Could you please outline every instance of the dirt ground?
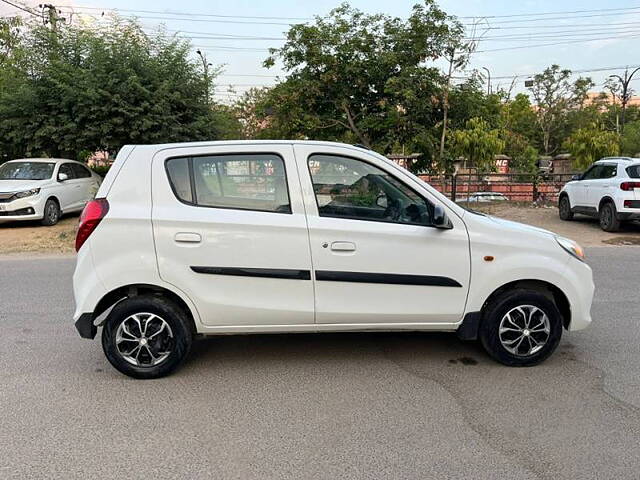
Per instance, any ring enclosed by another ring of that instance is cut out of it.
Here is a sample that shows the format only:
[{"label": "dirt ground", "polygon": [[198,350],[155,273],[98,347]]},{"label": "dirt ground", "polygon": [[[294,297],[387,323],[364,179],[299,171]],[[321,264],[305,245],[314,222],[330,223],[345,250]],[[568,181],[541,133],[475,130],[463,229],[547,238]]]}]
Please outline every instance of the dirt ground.
[{"label": "dirt ground", "polygon": [[524,206],[505,203],[482,205],[473,205],[471,208],[502,218],[543,228],[576,241],[584,246],[631,245],[640,245],[640,223],[634,222],[623,224],[620,231],[615,233],[608,233],[601,230],[597,219],[576,214],[573,221],[563,221],[559,219],[557,206],[542,207]]},{"label": "dirt ground", "polygon": [[30,253],[47,254],[70,253],[74,252],[75,235],[78,222],[78,214],[63,217],[57,225],[50,227],[41,226],[38,222],[20,222],[0,223],[0,254],[9,254]]},{"label": "dirt ground", "polygon": [[[616,233],[602,232],[596,219],[577,215],[573,221],[567,222],[559,220],[557,207],[536,207],[502,203],[498,204],[473,205],[473,208],[495,216],[540,227],[577,241],[584,246],[629,245],[640,245],[640,223],[634,222],[623,225],[622,230]],[[51,254],[74,253],[75,234],[78,222],[78,215],[65,216],[55,227],[44,227],[35,222],[22,222],[0,223],[0,255],[8,254],[17,255],[21,253],[38,254]]]}]

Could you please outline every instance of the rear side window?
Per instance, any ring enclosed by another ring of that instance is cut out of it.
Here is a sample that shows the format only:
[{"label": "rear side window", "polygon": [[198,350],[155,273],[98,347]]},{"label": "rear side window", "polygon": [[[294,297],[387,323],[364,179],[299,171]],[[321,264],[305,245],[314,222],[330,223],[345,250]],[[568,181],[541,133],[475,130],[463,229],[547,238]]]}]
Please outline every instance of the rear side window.
[{"label": "rear side window", "polygon": [[181,201],[199,206],[285,213],[291,213],[284,161],[278,154],[239,154],[217,155],[169,159],[166,164],[167,172],[175,194]]},{"label": "rear side window", "polygon": [[628,167],[627,167],[626,171],[629,177],[632,178],[640,178],[640,165],[633,165]]},{"label": "rear side window", "polygon": [[91,177],[91,174],[87,168],[79,164],[71,164],[71,168],[74,172],[75,178],[87,178]]},{"label": "rear side window", "polygon": [[614,165],[603,165],[600,170],[597,178],[605,179],[615,177],[617,174],[617,167]]}]

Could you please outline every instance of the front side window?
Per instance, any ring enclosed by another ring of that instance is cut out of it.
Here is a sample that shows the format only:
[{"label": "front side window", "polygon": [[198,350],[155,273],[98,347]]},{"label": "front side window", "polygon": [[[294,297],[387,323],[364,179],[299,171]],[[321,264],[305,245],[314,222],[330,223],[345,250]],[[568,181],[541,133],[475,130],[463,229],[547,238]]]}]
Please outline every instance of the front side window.
[{"label": "front side window", "polygon": [[180,158],[174,158],[167,161],[166,168],[175,194],[182,201],[200,206],[285,213],[291,213],[284,162],[282,158],[275,154],[230,154]]},{"label": "front side window", "polygon": [[74,179],[75,175],[72,168],[72,164],[68,163],[65,163],[60,166],[58,174],[58,179],[62,173],[63,174],[67,175],[67,180]]},{"label": "front side window", "polygon": [[47,162],[9,162],[0,166],[0,180],[46,180],[51,178],[56,164]]},{"label": "front side window", "polygon": [[327,217],[421,225],[430,225],[430,204],[406,185],[384,171],[366,162],[348,157],[323,154],[309,156],[308,163],[320,216]]},{"label": "front side window", "polygon": [[582,176],[581,180],[589,180],[601,178],[600,173],[602,169],[602,165],[595,165],[585,172],[586,173]]}]

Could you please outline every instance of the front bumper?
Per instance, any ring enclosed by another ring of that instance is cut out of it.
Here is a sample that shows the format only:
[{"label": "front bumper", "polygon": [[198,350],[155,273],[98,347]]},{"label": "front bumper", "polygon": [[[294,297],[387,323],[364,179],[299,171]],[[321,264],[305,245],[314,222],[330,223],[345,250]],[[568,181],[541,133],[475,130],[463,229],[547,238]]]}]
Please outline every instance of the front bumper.
[{"label": "front bumper", "polygon": [[8,202],[0,202],[0,222],[23,220],[35,220],[42,219],[44,211],[43,204],[43,198],[39,195],[36,195],[19,199]]}]

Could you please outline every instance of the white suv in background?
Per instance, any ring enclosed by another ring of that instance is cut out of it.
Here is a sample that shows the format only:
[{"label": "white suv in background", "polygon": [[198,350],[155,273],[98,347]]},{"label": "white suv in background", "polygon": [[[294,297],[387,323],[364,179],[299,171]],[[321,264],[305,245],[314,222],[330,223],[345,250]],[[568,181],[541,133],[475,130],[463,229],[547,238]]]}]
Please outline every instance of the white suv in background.
[{"label": "white suv in background", "polygon": [[82,210],[88,201],[94,197],[102,180],[100,176],[90,170],[83,163],[62,159],[22,159],[10,161],[0,165],[0,222],[23,220],[40,220],[44,226],[55,225],[62,214]]},{"label": "white suv in background", "polygon": [[123,147],[95,198],[82,213],[76,241],[78,256],[74,275],[75,323],[81,337],[93,338],[102,324],[102,344],[106,357],[119,371],[136,378],[154,378],[167,374],[185,358],[196,335],[299,332],[358,331],[451,331],[466,339],[479,339],[490,356],[512,367],[534,365],[546,359],[557,347],[564,329],[577,331],[589,325],[594,284],[581,248],[576,243],[543,230],[465,210],[404,169],[373,151],[342,144],[305,141],[246,141],[173,144]]},{"label": "white suv in background", "polygon": [[621,222],[632,220],[640,220],[640,159],[635,159],[624,157],[607,157],[596,162],[585,172],[581,175],[577,175],[563,187],[559,196],[559,215],[562,220],[572,220],[575,213],[593,216],[599,218],[601,228],[607,232],[616,232],[620,227]]}]

